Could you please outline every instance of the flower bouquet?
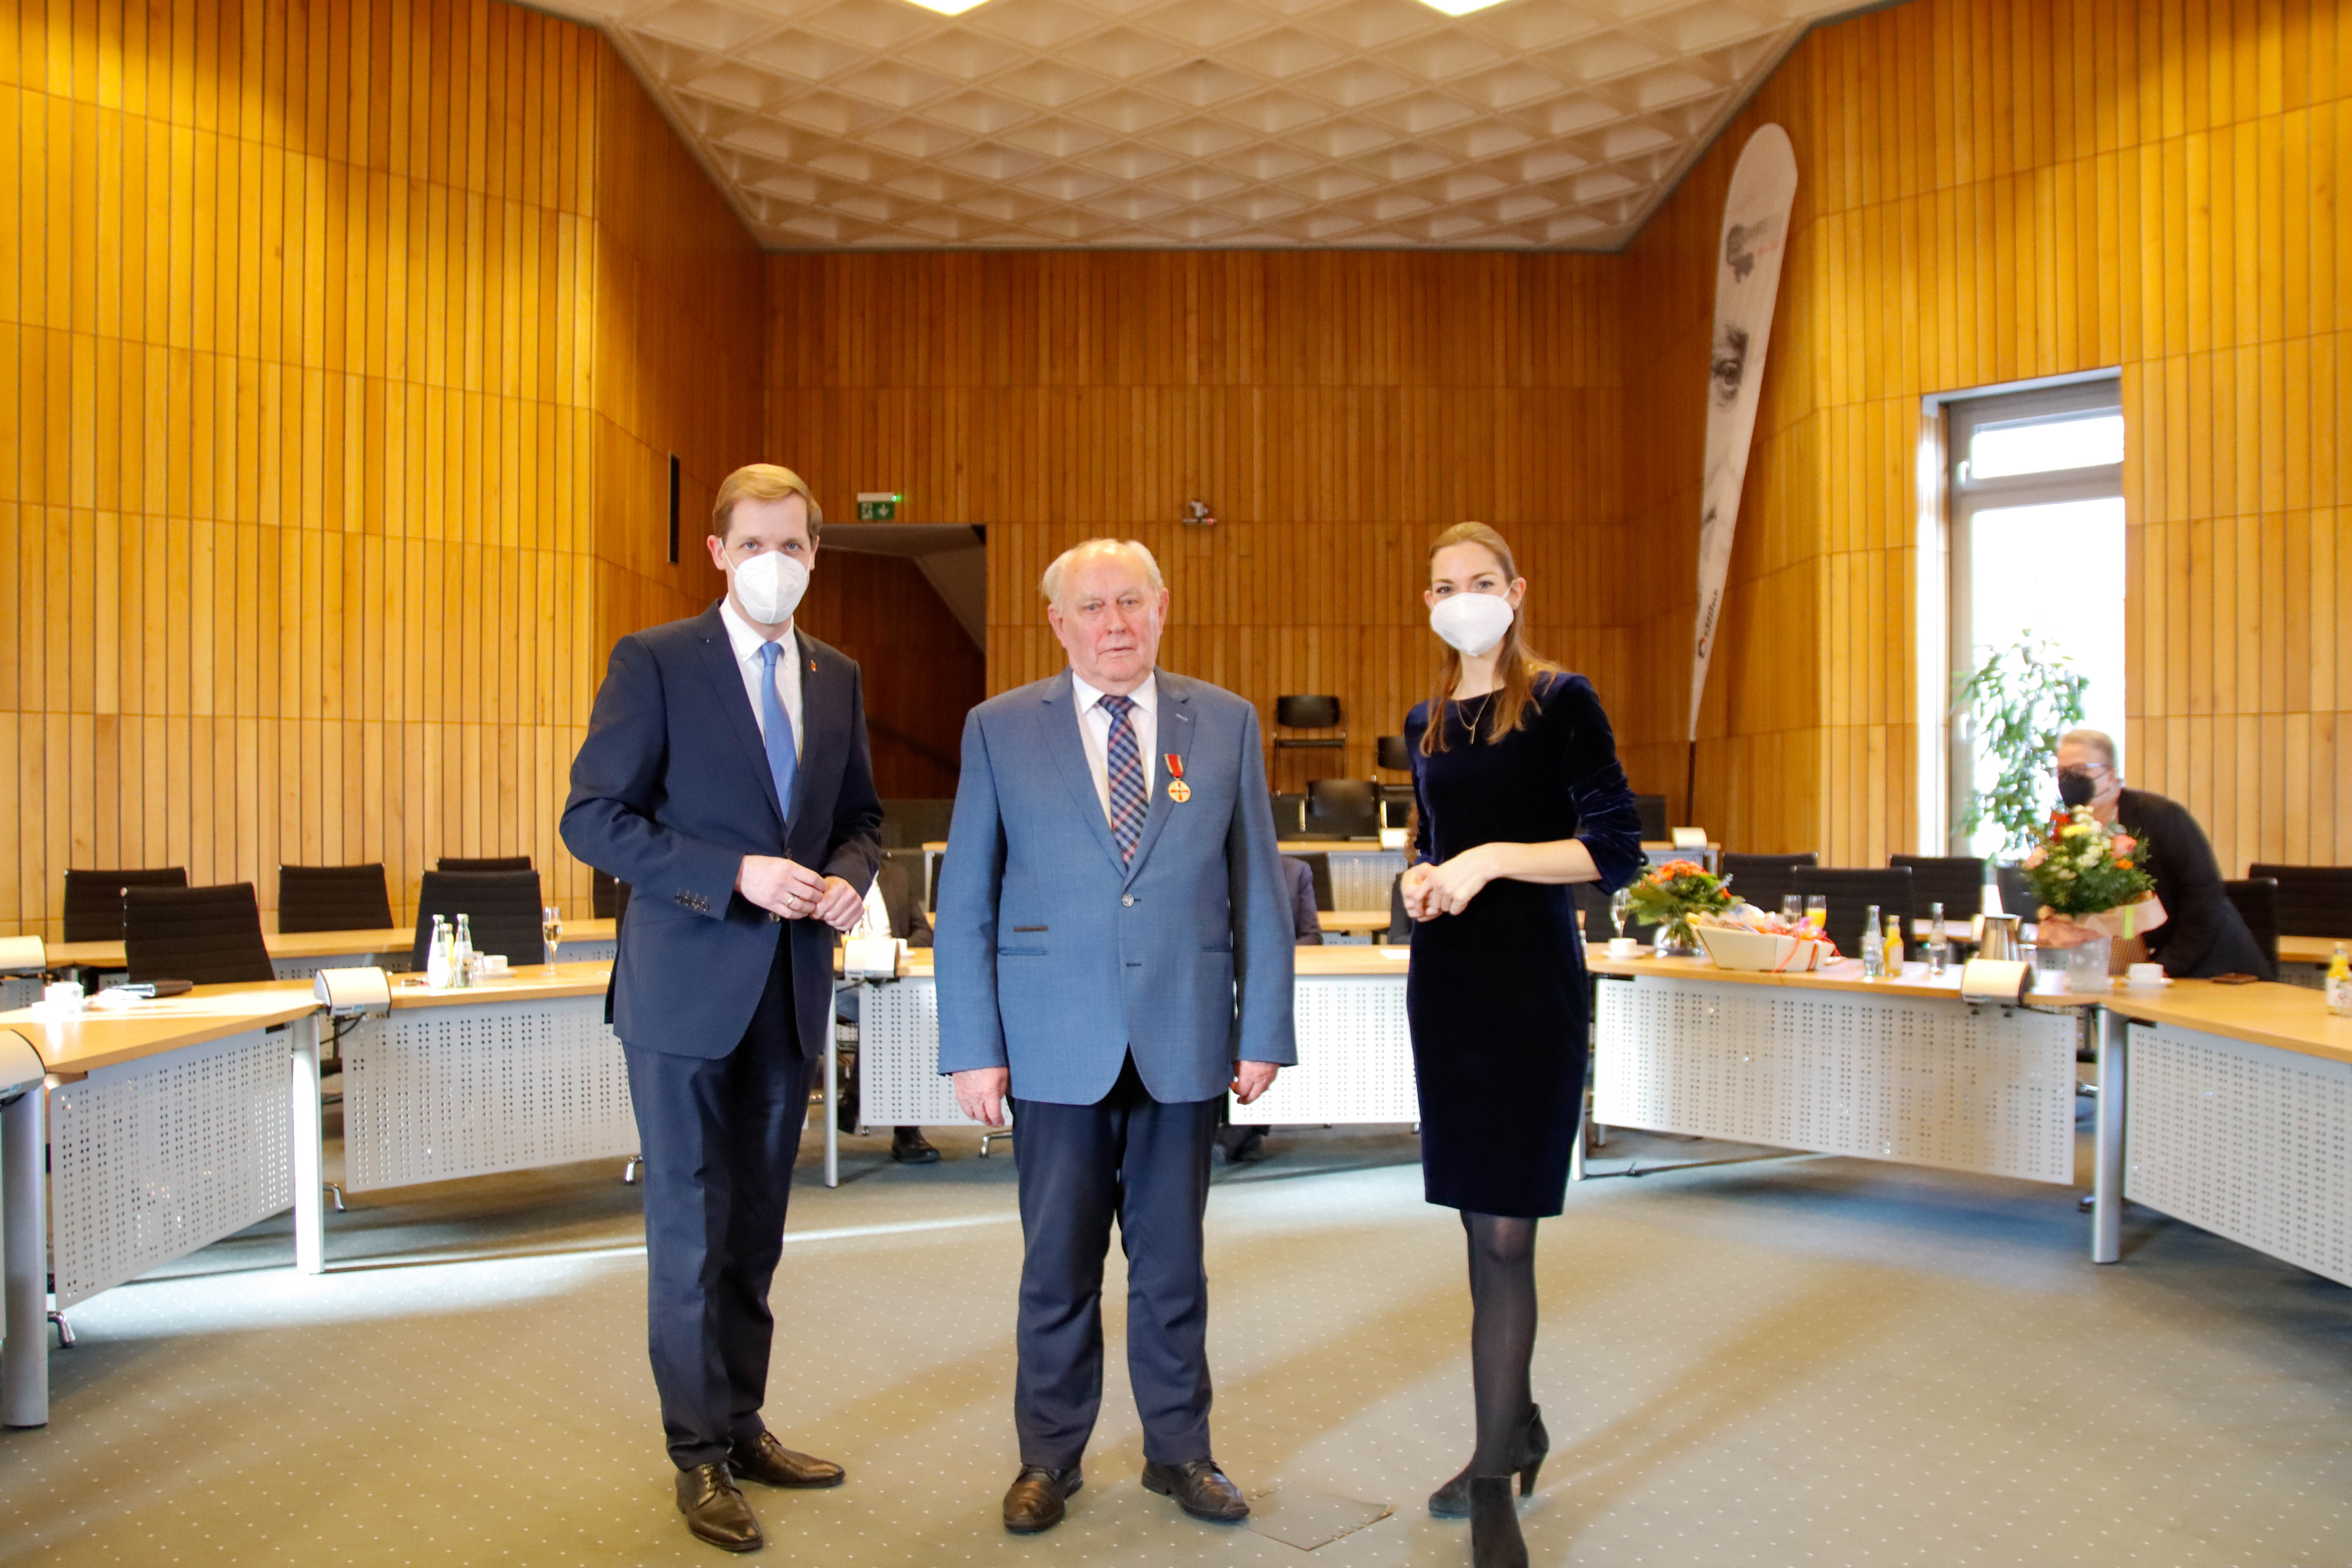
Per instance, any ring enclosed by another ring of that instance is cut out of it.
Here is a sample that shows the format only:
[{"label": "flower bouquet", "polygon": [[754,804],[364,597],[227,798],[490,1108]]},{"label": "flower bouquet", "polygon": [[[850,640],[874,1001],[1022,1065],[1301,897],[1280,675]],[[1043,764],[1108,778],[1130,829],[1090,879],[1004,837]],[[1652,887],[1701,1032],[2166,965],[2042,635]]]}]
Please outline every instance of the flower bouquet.
[{"label": "flower bouquet", "polygon": [[1676,858],[1653,868],[1629,889],[1629,910],[1637,922],[1657,925],[1654,951],[1666,955],[1691,955],[1699,951],[1692,918],[1729,909],[1734,901],[1723,880],[1696,863]]},{"label": "flower bouquet", "polygon": [[2029,854],[2022,864],[2039,907],[2038,945],[2068,951],[2069,984],[2105,985],[2114,938],[2128,938],[2160,925],[2167,917],[2154,892],[2153,879],[2140,861],[2138,837],[2126,828],[2100,824],[2088,806],[2054,812],[2044,837]]}]

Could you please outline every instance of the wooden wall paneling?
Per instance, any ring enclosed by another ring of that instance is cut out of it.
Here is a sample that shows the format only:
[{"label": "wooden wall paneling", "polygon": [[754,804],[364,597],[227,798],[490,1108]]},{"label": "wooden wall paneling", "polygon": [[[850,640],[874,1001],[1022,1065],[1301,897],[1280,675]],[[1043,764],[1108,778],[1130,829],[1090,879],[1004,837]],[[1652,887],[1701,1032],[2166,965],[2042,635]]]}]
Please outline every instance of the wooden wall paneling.
[{"label": "wooden wall paneling", "polygon": [[[2304,5],[2196,13],[2193,26],[2133,0],[1920,0],[1815,30],[1790,57],[1631,248],[1632,275],[1655,283],[1626,297],[1625,341],[1665,346],[1627,371],[1625,462],[1633,485],[1627,543],[1664,601],[1638,627],[1632,754],[1678,762],[1690,570],[1714,230],[1731,163],[1756,124],[1779,120],[1796,141],[1802,179],[1720,646],[1702,716],[1697,816],[1744,849],[1822,848],[1857,863],[1910,846],[1908,537],[1910,447],[1901,428],[1922,394],[2120,363],[2127,414],[2128,771],[2200,814],[2225,867],[2262,858],[2340,859],[2352,831],[2336,751],[2344,701],[2332,679],[2336,652],[2305,628],[2334,624],[2344,550],[2336,471],[2315,456],[2345,433],[2336,386],[2348,354],[2341,314],[2342,219],[2330,183],[2343,143],[2342,16]],[[1805,679],[1758,679],[1735,668],[1802,645],[1824,656]],[[1811,562],[1829,595],[1814,603],[1784,591]],[[1810,432],[1817,407],[1834,434],[1826,450]]]}]

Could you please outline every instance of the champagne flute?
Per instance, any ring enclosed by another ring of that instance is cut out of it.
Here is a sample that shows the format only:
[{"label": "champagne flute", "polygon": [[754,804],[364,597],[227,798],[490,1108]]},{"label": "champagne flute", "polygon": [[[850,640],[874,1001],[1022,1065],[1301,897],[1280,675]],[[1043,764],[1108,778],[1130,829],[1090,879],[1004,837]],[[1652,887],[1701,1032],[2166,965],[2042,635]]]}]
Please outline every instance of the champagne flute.
[{"label": "champagne flute", "polygon": [[1828,913],[1828,900],[1826,895],[1807,895],[1804,900],[1804,917],[1807,923],[1811,925],[1817,935],[1825,931]]},{"label": "champagne flute", "polygon": [[1632,894],[1630,886],[1618,889],[1612,896],[1609,907],[1609,914],[1618,939],[1624,938],[1626,923],[1630,913]]},{"label": "champagne flute", "polygon": [[1805,920],[1804,900],[1801,895],[1792,893],[1784,895],[1781,902],[1781,916],[1792,927],[1803,923]]},{"label": "champagne flute", "polygon": [[545,943],[546,961],[551,966],[558,962],[558,952],[562,931],[562,918],[559,905],[542,906],[542,932]]}]

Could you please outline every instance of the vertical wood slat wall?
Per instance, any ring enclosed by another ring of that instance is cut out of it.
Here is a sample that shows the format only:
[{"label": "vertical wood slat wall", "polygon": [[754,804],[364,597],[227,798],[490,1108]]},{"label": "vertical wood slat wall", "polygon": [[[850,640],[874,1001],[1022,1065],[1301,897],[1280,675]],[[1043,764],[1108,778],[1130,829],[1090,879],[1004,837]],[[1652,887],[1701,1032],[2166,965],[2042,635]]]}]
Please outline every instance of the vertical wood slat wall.
[{"label": "vertical wood slat wall", "polygon": [[[1633,589],[1619,569],[1618,258],[1595,256],[1323,252],[772,255],[767,421],[770,455],[796,467],[835,508],[861,489],[903,492],[902,521],[986,524],[991,558],[987,689],[999,691],[1050,673],[1065,661],[1044,620],[1035,584],[1055,552],[1090,534],[1141,538],[1160,561],[1173,595],[1163,663],[1249,697],[1269,724],[1276,695],[1327,691],[1341,696],[1349,739],[1343,757],[1285,753],[1276,783],[1294,789],[1310,773],[1372,776],[1375,738],[1397,731],[1434,662],[1419,595],[1427,540],[1465,517],[1492,521],[1513,540],[1532,585],[1530,630],[1547,651],[1593,676],[1606,701],[1626,689]],[[1213,530],[1181,528],[1180,509],[1198,498],[1222,520]]]},{"label": "vertical wood slat wall", "polygon": [[[397,908],[437,854],[530,852],[563,900],[584,912],[587,872],[561,850],[554,823],[605,642],[646,595],[598,595],[597,558],[618,556],[625,529],[605,467],[688,405],[615,389],[662,377],[613,350],[599,281],[628,247],[600,232],[598,160],[622,161],[616,136],[674,138],[648,111],[631,122],[614,88],[638,91],[597,35],[494,0],[260,0],[246,6],[8,0],[0,5],[0,813],[18,828],[0,864],[0,924],[56,935],[66,867],[184,864],[196,882],[252,879],[271,906],[279,862],[386,861]],[[759,310],[757,255],[738,228],[743,309]],[[755,436],[756,371],[739,366],[738,429]]]},{"label": "vertical wood slat wall", "polygon": [[1680,780],[1714,245],[1731,163],[1756,124],[1781,121],[1798,151],[1801,188],[1723,629],[1702,717],[1696,816],[1742,848],[1821,851],[1833,863],[1869,864],[1913,845],[1915,467],[1923,394],[2119,365],[2126,426],[2128,773],[2192,807],[2233,875],[2252,859],[2352,861],[2352,563],[2341,452],[2352,435],[2352,217],[2336,195],[2352,158],[2352,14],[2330,1],[1916,0],[1813,32],[1631,247],[1625,342],[1646,346],[1628,360],[1629,549],[1655,594],[1639,634],[1629,737],[1635,772]]}]

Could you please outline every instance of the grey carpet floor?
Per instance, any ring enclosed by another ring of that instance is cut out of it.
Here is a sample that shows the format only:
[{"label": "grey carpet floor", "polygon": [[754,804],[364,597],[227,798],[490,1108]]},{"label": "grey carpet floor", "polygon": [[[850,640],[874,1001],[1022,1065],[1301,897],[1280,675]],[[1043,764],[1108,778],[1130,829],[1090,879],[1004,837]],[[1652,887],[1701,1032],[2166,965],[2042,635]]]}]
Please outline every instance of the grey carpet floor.
[{"label": "grey carpet floor", "polygon": [[[1539,1242],[1544,1321],[1535,1377],[1556,1448],[1522,1520],[1538,1564],[2343,1564],[2352,1556],[2352,1290],[2135,1208],[2121,1267],[2092,1267],[2071,1191],[1843,1160],[1805,1158],[1587,1182]],[[330,1274],[296,1278],[285,1223],[262,1226],[79,1309],[79,1348],[53,1355],[54,1420],[44,1431],[0,1433],[0,1563],[712,1564],[675,1516],[643,1343],[643,1258],[636,1194],[603,1163],[361,1195],[329,1227]],[[1008,1410],[1018,1245],[1012,1161],[948,1131],[942,1165],[895,1168],[880,1138],[848,1141],[843,1185],[828,1192],[806,1156],[773,1300],[780,1326],[769,1418],[787,1441],[847,1464],[850,1483],[831,1493],[751,1492],[777,1561],[814,1564],[1270,1564],[1313,1568],[1467,1563],[1465,1527],[1427,1518],[1423,1498],[1465,1460],[1471,1438],[1460,1228],[1421,1202],[1414,1141],[1400,1129],[1286,1131],[1266,1163],[1219,1171],[1209,1219],[1217,1456],[1269,1516],[1311,1536],[1394,1510],[1310,1552],[1256,1531],[1196,1524],[1139,1488],[1139,1436],[1118,1354],[1123,1281],[1113,1259],[1105,1413],[1068,1522],[1041,1538],[1006,1537],[995,1511],[1016,1459]],[[1741,1153],[1738,1148],[1620,1134],[1599,1169]]]}]

